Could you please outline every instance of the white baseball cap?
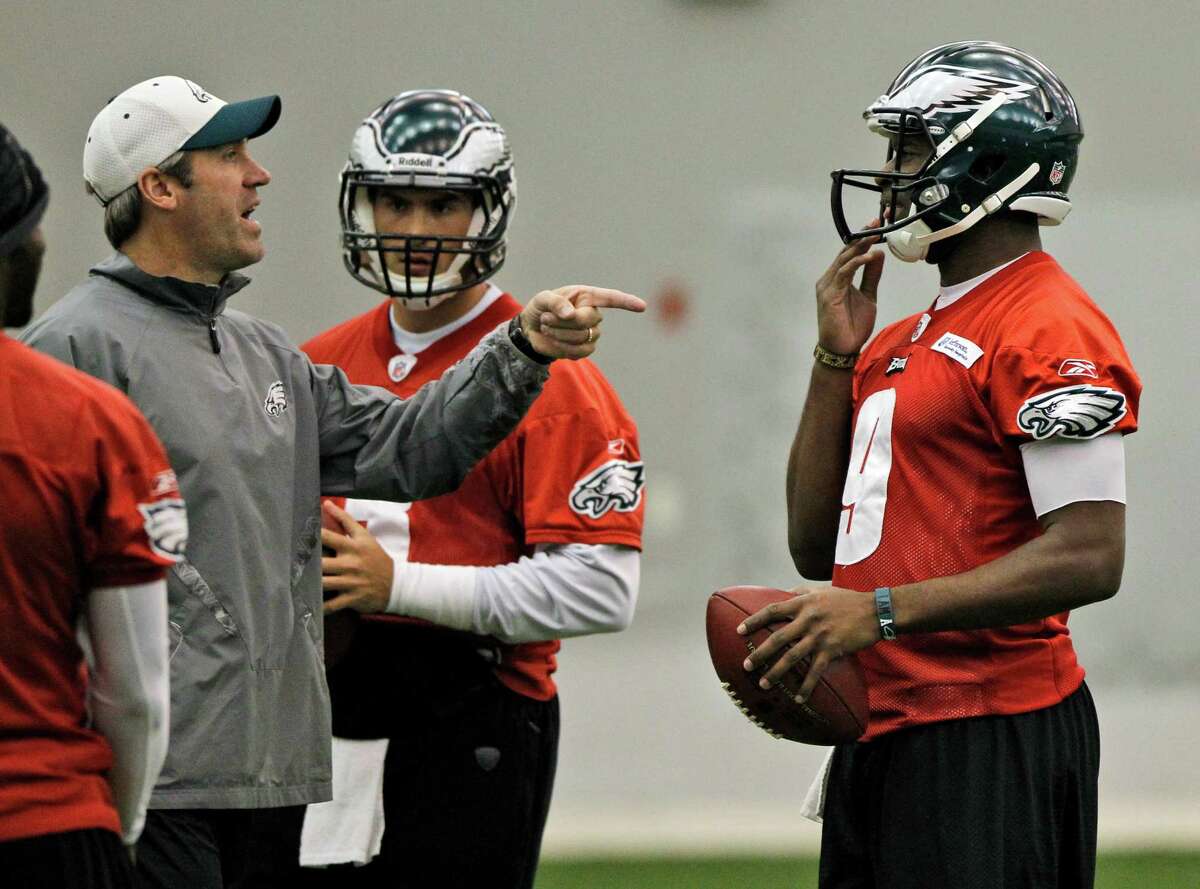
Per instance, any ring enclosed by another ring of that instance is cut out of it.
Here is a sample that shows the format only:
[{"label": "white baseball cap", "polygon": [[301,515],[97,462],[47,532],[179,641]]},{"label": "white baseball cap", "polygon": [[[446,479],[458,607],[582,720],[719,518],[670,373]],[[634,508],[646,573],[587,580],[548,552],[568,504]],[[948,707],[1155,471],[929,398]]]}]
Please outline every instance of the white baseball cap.
[{"label": "white baseball cap", "polygon": [[207,148],[263,135],[275,125],[281,112],[281,99],[274,95],[229,104],[210,94],[193,82],[179,76],[159,76],[136,84],[115,97],[97,114],[89,129],[83,157],[83,176],[102,204],[106,204],[117,195],[134,184],[143,170],[161,163],[176,151]]}]

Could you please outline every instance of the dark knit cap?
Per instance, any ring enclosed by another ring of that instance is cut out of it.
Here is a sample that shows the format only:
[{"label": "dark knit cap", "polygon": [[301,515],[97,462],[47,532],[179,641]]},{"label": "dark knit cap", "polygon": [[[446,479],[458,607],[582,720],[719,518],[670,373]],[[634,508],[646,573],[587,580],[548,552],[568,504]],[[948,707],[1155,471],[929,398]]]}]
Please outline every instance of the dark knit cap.
[{"label": "dark knit cap", "polygon": [[40,221],[48,201],[48,188],[30,154],[24,150],[8,130],[0,123],[0,257],[7,256],[26,242]]}]

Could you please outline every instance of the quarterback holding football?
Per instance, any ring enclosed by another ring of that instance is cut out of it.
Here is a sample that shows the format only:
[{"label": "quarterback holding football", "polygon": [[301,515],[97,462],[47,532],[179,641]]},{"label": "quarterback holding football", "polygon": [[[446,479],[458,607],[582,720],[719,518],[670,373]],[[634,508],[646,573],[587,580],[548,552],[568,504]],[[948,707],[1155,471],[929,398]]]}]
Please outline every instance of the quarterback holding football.
[{"label": "quarterback holding football", "polygon": [[[1135,431],[1141,386],[1120,338],[1106,315],[1041,246],[1040,229],[1065,220],[1083,132],[1075,102],[1060,78],[1025,52],[994,43],[971,41],[938,46],[911,61],[863,115],[870,130],[888,140],[887,162],[880,169],[833,172],[833,219],[845,245],[816,284],[818,335],[809,390],[790,456],[787,486],[790,549],[800,574],[833,586],[807,586],[745,620],[743,632],[786,621],[744,664],[769,688],[805,657],[812,665],[796,696],[806,698],[830,661],[856,651],[867,680],[870,720],[862,739],[835,747],[809,799],[809,814],[824,821],[820,869],[821,887],[1091,887],[1095,868],[1099,739],[1096,713],[1067,629],[1068,611],[1115,595],[1124,560],[1124,435]],[[898,260],[936,265],[941,285],[925,311],[874,331],[884,254],[881,241]],[[847,189],[865,189],[879,196],[878,218],[856,229],[843,209]]]}]

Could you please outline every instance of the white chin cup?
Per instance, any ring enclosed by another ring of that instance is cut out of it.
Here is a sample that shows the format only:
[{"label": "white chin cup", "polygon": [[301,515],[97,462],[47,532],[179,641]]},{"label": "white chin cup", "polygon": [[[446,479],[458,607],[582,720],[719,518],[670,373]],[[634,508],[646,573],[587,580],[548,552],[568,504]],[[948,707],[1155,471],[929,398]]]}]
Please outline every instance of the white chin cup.
[{"label": "white chin cup", "polygon": [[924,239],[933,232],[923,220],[917,220],[903,228],[883,235],[891,253],[899,259],[906,262],[917,262],[925,259],[929,249],[929,241]]},{"label": "white chin cup", "polygon": [[414,296],[406,296],[394,295],[393,298],[400,299],[407,310],[412,311],[422,311],[429,310],[433,308],[452,297],[458,295],[459,291],[452,291],[428,297]]}]

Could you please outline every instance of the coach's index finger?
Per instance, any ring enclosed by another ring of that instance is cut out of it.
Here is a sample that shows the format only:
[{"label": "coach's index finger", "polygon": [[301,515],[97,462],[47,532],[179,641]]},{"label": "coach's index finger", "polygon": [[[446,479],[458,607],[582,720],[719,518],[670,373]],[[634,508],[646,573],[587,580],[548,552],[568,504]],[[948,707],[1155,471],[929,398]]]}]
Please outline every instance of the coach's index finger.
[{"label": "coach's index finger", "polygon": [[568,319],[574,315],[576,307],[610,307],[635,312],[643,312],[647,304],[639,297],[619,290],[583,285],[571,285],[540,293],[533,299],[541,311],[548,311],[562,319]]},{"label": "coach's index finger", "polygon": [[580,285],[576,287],[577,294],[573,301],[576,306],[590,306],[600,308],[615,308],[639,313],[645,311],[647,304],[639,297],[619,290],[606,288],[584,286]]}]

